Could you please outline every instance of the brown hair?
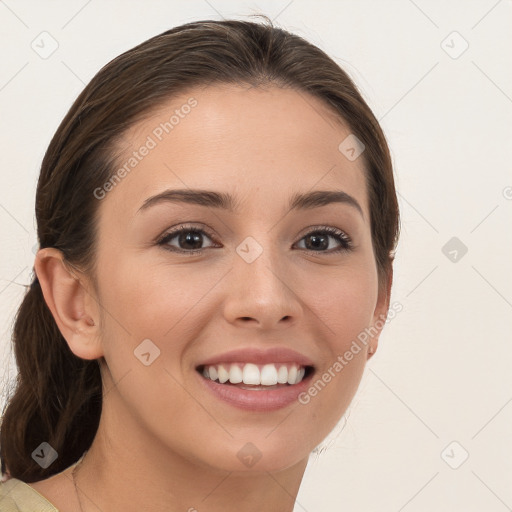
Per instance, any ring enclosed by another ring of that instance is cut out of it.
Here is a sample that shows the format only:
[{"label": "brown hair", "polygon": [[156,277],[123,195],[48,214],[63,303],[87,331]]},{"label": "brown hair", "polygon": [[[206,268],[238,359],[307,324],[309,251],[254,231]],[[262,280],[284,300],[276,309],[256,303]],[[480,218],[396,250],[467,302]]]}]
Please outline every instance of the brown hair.
[{"label": "brown hair", "polygon": [[[174,95],[198,85],[222,84],[275,85],[310,94],[324,101],[365,145],[364,158],[371,216],[371,233],[380,286],[384,286],[390,273],[399,232],[399,214],[390,155],[384,135],[376,119],[347,74],[320,49],[298,36],[273,26],[268,17],[260,15],[266,23],[233,20],[192,22],[173,28],[138,45],[115,58],[98,72],[74,102],[52,139],[43,159],[36,194],[36,215],[40,248],[54,247],[60,250],[69,264],[93,276],[98,203],[93,192],[111,178],[115,171],[115,157],[121,134]],[[18,369],[16,387],[5,407],[0,432],[1,472],[28,482],[38,481],[64,470],[77,460],[91,444],[97,430],[102,407],[102,386],[98,360],[83,360],[72,353],[55,322],[36,279],[25,296],[16,316],[13,334],[14,351]],[[42,468],[31,455],[41,442],[47,442],[57,451],[58,457],[48,468]]]}]

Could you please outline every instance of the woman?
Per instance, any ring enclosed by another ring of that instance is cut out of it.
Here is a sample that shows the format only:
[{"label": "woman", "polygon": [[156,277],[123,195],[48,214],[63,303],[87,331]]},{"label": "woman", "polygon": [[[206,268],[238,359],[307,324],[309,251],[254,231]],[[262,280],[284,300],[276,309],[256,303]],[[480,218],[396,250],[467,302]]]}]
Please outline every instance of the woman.
[{"label": "woman", "polygon": [[30,505],[38,510],[76,512],[127,510],[177,511],[185,510],[292,511],[310,453],[335,428],[357,390],[366,363],[375,351],[389,307],[394,252],[399,232],[399,216],[390,154],[380,126],[347,74],[320,49],[264,20],[266,24],[232,20],[193,22],[167,31],[122,54],[100,70],[76,100],[55,134],[44,157],[35,200],[40,247],[34,265],[36,276],[18,312],[13,335],[19,382],[5,409],[0,432],[2,471],[7,479],[0,487],[0,506],[7,511]]}]

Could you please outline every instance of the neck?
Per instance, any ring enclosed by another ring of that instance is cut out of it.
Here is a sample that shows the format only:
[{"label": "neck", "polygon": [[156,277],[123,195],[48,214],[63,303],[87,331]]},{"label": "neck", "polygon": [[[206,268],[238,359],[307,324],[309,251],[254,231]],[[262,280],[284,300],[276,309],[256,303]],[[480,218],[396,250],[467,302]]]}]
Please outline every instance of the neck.
[{"label": "neck", "polygon": [[127,423],[123,416],[123,424],[118,423],[107,407],[102,413],[98,431],[90,448],[85,455],[76,472],[76,481],[83,511],[102,510],[109,512],[115,510],[151,510],[155,512],[194,512],[206,509],[210,512],[222,512],[235,509],[240,512],[258,512],[262,510],[278,510],[282,512],[292,512],[307,463],[307,458],[288,468],[276,472],[251,470],[243,471],[227,471],[207,465],[203,462],[179,454],[160,443],[132,419]]}]

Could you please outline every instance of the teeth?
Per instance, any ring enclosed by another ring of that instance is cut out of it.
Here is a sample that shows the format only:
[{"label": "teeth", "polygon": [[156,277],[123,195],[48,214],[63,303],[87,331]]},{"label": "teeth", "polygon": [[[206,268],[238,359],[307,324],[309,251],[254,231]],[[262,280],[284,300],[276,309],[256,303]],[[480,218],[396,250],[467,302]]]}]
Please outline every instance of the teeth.
[{"label": "teeth", "polygon": [[286,384],[288,381],[288,370],[286,366],[280,366],[279,370],[277,373],[277,382],[280,384]]},{"label": "teeth", "polygon": [[218,368],[218,375],[219,381],[220,383],[224,383],[228,381],[230,377],[230,374],[223,365],[219,365]]},{"label": "teeth", "polygon": [[277,371],[275,365],[271,364],[268,364],[263,367],[261,372],[260,381],[261,385],[273,385],[277,384]]},{"label": "teeth", "polygon": [[244,384],[256,385],[260,385],[261,381],[260,371],[256,365],[249,363],[244,365],[243,372],[243,380]]},{"label": "teeth", "polygon": [[293,363],[281,364],[283,363],[259,365],[251,363],[233,363],[229,364],[210,365],[205,366],[202,373],[204,377],[223,384],[227,382],[234,384],[242,383],[247,385],[262,386],[273,386],[277,384],[286,384],[293,385],[301,382],[305,374],[305,367]]},{"label": "teeth", "polygon": [[229,381],[234,384],[241,383],[243,379],[243,375],[242,371],[239,366],[235,365],[232,364],[230,368],[229,375]]},{"label": "teeth", "polygon": [[288,374],[288,384],[293,384],[296,382],[297,378],[297,370],[296,366],[293,366],[289,369]]}]

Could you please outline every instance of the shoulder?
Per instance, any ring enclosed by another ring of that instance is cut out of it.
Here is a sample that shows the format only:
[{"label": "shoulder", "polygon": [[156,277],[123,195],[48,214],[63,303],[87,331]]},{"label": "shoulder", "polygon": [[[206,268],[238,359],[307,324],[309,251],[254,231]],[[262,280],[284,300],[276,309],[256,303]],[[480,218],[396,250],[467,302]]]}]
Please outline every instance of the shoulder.
[{"label": "shoulder", "polygon": [[0,483],[0,510],[3,512],[32,512],[36,510],[39,512],[58,512],[57,508],[53,506],[50,502],[29,485],[19,479],[11,478]]}]

